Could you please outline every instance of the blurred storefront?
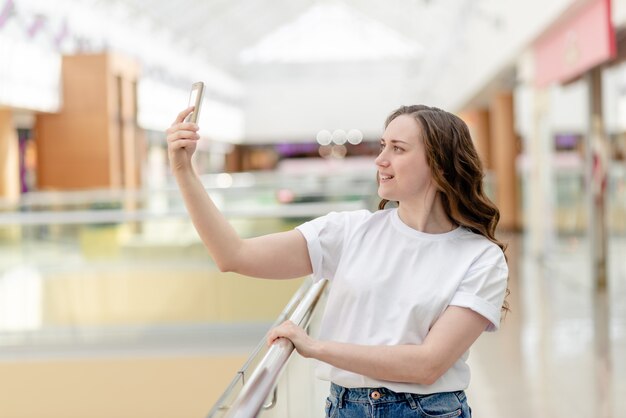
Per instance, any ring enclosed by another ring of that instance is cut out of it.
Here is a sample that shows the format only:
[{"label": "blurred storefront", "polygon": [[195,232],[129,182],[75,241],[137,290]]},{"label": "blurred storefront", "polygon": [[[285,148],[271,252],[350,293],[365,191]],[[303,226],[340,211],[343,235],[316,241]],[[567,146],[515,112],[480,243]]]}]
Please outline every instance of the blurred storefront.
[{"label": "blurred storefront", "polygon": [[[624,89],[623,36],[616,36],[614,28],[626,25],[626,17],[611,12],[611,2],[606,0],[576,2],[531,42],[513,65],[502,69],[467,106],[462,115],[469,125],[488,173],[486,183],[502,214],[501,226],[508,229],[525,229],[527,250],[537,258],[550,261],[570,254],[580,254],[582,274],[573,279],[581,284],[601,287],[606,285],[606,266],[610,234],[623,234],[625,221],[623,136],[624,124],[621,114],[624,110],[622,93]],[[594,253],[594,262],[581,255],[589,252]]]}]

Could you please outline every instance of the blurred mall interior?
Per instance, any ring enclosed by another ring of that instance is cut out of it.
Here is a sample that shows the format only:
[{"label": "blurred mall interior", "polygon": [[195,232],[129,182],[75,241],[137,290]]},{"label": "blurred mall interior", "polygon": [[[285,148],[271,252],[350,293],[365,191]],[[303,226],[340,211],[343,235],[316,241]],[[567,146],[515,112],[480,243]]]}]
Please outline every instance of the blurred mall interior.
[{"label": "blurred mall interior", "polygon": [[[199,124],[201,140],[193,162],[210,195],[243,237],[285,230],[332,211],[377,208],[375,159],[386,116],[399,105],[421,103],[441,107],[462,117],[468,124],[486,171],[484,185],[501,212],[499,237],[508,243],[510,311],[498,332],[483,334],[471,350],[472,381],[467,393],[475,417],[626,418],[626,12],[626,0],[93,0],[0,0],[0,418],[192,418],[225,416],[268,349],[261,343],[270,326],[297,308],[298,298],[311,285],[308,278],[286,281],[261,280],[220,272],[208,255],[190,221],[168,166],[164,131],[187,104],[191,83],[202,80],[206,87]],[[310,363],[294,353],[286,364],[259,417],[322,417],[328,384],[312,377]],[[326,291],[308,310],[309,331],[314,334]]]}]

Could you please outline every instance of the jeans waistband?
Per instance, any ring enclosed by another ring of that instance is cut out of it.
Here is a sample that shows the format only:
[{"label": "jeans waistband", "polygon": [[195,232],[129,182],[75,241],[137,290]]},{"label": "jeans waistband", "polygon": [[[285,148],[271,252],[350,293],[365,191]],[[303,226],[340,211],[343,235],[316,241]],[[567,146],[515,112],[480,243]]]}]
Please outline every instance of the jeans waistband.
[{"label": "jeans waistband", "polygon": [[369,401],[373,399],[372,394],[377,391],[380,396],[378,400],[394,401],[407,399],[404,393],[397,393],[383,387],[377,388],[346,388],[331,382],[330,391],[331,395],[344,400],[359,401]]},{"label": "jeans waistband", "polygon": [[[424,397],[431,396],[434,394],[427,394],[399,393],[383,387],[373,388],[346,388],[331,382],[330,390],[330,394],[338,399],[341,406],[344,401],[378,403],[404,401],[408,401],[411,405],[418,399]],[[454,392],[442,393],[437,395],[444,395],[453,396],[462,401],[465,401],[465,394],[463,390]]]}]

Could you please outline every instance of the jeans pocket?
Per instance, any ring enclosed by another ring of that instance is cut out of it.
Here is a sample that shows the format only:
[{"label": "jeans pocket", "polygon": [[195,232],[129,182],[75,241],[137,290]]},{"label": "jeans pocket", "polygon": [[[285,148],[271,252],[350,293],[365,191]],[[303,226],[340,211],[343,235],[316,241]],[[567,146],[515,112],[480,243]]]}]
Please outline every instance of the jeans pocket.
[{"label": "jeans pocket", "polygon": [[429,395],[419,396],[416,399],[420,410],[423,416],[429,418],[451,418],[460,416],[462,413],[462,406],[457,396],[453,393],[437,393]]}]

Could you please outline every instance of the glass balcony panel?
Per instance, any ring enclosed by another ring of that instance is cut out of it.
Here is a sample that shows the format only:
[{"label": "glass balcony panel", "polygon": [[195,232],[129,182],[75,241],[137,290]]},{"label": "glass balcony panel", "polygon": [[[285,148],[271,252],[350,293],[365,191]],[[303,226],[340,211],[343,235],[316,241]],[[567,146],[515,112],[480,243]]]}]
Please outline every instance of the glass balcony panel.
[{"label": "glass balcony panel", "polygon": [[[190,221],[177,187],[171,186],[163,189],[135,191],[108,190],[81,192],[44,192],[28,194],[17,204],[0,206],[0,346],[16,353],[24,348],[78,347],[82,345],[115,344],[147,345],[164,344],[193,345],[226,349],[244,341],[250,352],[303,280],[283,281],[259,280],[219,271],[208,255]],[[270,173],[240,173],[227,176],[214,175],[201,177],[208,191],[241,236],[246,237],[290,229],[305,221],[332,211],[349,210],[370,207],[371,196],[375,195],[375,183],[372,174],[349,175],[336,179],[304,175],[287,178]]]}]

